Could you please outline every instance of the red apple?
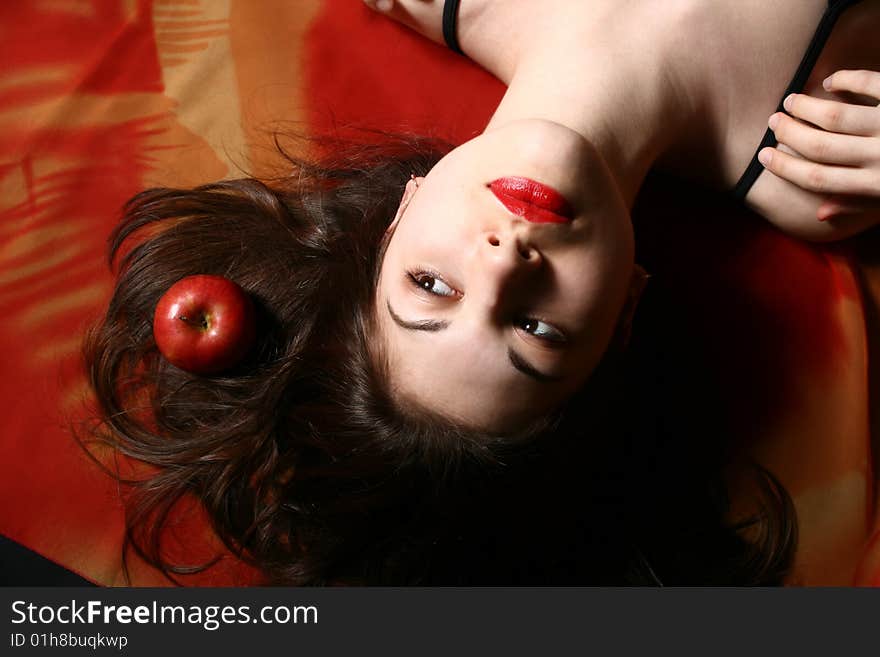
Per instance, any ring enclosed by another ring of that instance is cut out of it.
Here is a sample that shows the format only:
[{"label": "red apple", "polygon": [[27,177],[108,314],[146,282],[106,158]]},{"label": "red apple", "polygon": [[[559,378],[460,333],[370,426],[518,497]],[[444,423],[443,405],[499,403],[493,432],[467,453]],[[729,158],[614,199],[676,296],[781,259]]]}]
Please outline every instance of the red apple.
[{"label": "red apple", "polygon": [[183,278],[170,287],[158,302],[153,321],[153,333],[158,349],[167,360],[181,369],[198,374],[212,374],[228,369],[240,361],[247,353],[255,337],[255,313],[252,301],[237,284],[224,277],[212,275],[194,275]]}]

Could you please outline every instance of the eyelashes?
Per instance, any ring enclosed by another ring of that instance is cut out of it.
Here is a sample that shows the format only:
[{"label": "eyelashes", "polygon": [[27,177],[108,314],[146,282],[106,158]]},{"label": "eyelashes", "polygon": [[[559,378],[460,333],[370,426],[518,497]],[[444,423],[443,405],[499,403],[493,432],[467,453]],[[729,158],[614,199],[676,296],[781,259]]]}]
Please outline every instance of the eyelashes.
[{"label": "eyelashes", "polygon": [[[422,294],[426,294],[443,299],[454,299],[462,297],[462,293],[449,284],[436,272],[424,269],[416,269],[406,271],[406,280]],[[549,322],[535,317],[515,317],[511,324],[518,330],[540,340],[550,346],[559,346],[567,341],[565,333]]]},{"label": "eyelashes", "polygon": [[514,322],[518,329],[545,341],[556,344],[560,344],[566,342],[565,335],[558,329],[552,325],[536,318],[529,317],[524,317]]},{"label": "eyelashes", "polygon": [[420,290],[435,296],[448,298],[461,296],[461,294],[451,286],[444,281],[440,276],[433,272],[421,270],[407,271],[407,276],[411,284]]}]

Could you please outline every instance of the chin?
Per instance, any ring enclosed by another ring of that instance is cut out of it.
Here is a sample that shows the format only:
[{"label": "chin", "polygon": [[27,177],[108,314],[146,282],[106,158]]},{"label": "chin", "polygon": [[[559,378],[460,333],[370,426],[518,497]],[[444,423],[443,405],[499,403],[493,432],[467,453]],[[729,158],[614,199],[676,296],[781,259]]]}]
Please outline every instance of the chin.
[{"label": "chin", "polygon": [[[576,208],[583,209],[596,207],[595,196],[601,188],[610,187],[616,191],[616,187],[603,160],[591,143],[578,133],[558,123],[536,119],[509,126],[511,131],[504,135],[504,156],[500,166],[507,170],[507,175],[523,175],[554,187]],[[510,168],[520,169],[511,173]]]}]

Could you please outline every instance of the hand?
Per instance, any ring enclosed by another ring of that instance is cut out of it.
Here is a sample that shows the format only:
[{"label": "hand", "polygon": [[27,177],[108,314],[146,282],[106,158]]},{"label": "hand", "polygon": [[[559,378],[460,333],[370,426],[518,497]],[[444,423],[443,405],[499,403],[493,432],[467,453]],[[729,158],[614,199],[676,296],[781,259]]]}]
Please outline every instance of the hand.
[{"label": "hand", "polygon": [[[790,148],[802,157],[797,157],[777,148],[766,147],[760,151],[759,160],[772,173],[804,189],[825,195],[826,199],[818,209],[817,218],[821,221],[843,214],[860,214],[880,210],[880,108],[875,104],[868,106],[817,98],[803,94],[792,94],[784,100],[784,107],[791,116],[781,113],[774,113],[768,122],[779,143]],[[822,84],[829,92],[847,92],[874,99],[875,103],[880,102],[880,72],[861,70],[841,70],[828,77]]]},{"label": "hand", "polygon": [[442,20],[443,4],[442,0],[364,0],[365,4],[370,8],[392,19],[401,23],[434,41],[443,45],[442,26]]},{"label": "hand", "polygon": [[366,4],[371,7],[381,12],[388,12],[392,10],[394,6],[394,0],[365,0]]}]

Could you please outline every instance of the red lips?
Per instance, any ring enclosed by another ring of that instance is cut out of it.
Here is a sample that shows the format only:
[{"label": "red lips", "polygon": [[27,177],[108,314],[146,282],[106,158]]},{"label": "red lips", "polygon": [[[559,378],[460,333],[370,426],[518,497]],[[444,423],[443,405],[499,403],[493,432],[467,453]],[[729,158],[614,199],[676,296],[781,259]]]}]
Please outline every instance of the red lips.
[{"label": "red lips", "polygon": [[554,189],[548,186],[524,177],[504,177],[491,182],[489,186],[492,192],[510,212],[527,220],[534,223],[566,223],[573,220],[573,211],[564,197]]}]

